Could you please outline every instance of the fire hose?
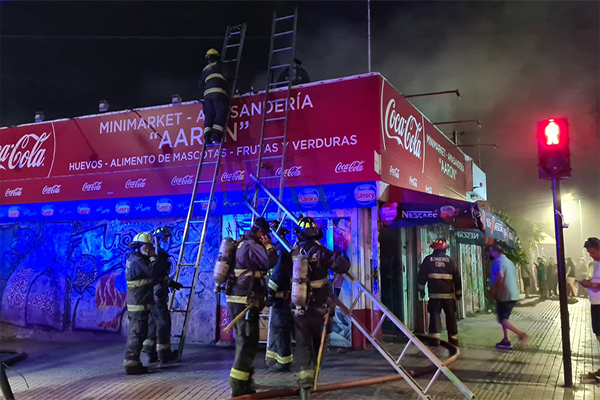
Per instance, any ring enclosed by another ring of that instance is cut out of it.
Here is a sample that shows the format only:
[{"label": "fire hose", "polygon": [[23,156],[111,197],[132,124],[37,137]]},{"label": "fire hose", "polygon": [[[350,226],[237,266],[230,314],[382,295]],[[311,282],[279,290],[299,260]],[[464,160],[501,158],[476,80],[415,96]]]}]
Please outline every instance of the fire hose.
[{"label": "fire hose", "polygon": [[2,357],[0,360],[0,390],[2,394],[6,400],[14,400],[15,398],[9,383],[7,376],[5,372],[5,366],[9,366],[14,364],[22,360],[27,357],[27,354],[21,350],[0,348],[0,353],[7,353],[13,355],[6,358]]},{"label": "fire hose", "polygon": [[[319,386],[312,392],[325,392],[352,388],[361,386],[365,386],[395,381],[404,379],[400,374],[393,374],[380,377],[351,381],[327,384]],[[247,395],[239,396],[228,399],[229,400],[251,400],[268,399],[282,397],[299,396],[299,388],[290,388],[288,389],[282,389],[270,390]],[[442,341],[441,345],[447,348],[451,353],[450,357],[442,362],[445,366],[452,364],[458,357],[460,353],[458,348],[454,346]],[[432,373],[438,368],[434,365],[407,371],[412,378]]]}]

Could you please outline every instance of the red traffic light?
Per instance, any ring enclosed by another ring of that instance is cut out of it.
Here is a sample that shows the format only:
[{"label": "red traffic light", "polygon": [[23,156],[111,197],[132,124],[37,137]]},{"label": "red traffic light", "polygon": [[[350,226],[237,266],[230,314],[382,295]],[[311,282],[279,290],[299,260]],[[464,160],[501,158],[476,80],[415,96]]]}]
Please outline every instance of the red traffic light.
[{"label": "red traffic light", "polygon": [[539,179],[557,179],[566,177],[570,177],[571,170],[570,165],[569,134],[569,128],[567,119],[561,118],[554,118],[538,122],[537,131],[538,148],[539,174]]}]

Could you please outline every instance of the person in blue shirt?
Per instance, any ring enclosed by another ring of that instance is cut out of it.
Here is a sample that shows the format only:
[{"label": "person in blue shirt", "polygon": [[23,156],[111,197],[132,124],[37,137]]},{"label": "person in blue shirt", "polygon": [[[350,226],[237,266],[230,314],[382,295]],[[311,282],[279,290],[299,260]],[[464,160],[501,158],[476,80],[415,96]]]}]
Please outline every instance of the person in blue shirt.
[{"label": "person in blue shirt", "polygon": [[503,249],[498,245],[492,245],[489,249],[490,257],[493,261],[491,272],[491,293],[497,303],[497,315],[499,324],[502,326],[504,337],[502,341],[496,344],[496,348],[501,349],[510,350],[512,347],[508,337],[509,330],[517,334],[522,349],[526,349],[529,341],[529,336],[525,333],[517,329],[509,320],[510,315],[518,300],[520,295],[516,277],[516,270],[515,266],[503,253]]}]

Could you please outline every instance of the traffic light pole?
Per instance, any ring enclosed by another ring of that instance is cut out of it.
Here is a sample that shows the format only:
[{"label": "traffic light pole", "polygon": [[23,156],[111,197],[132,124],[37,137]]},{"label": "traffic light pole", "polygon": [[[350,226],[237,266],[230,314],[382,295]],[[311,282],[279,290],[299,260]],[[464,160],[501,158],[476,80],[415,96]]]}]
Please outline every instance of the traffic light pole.
[{"label": "traffic light pole", "polygon": [[572,368],[571,361],[570,332],[569,317],[567,301],[567,290],[564,243],[563,230],[563,222],[560,189],[560,179],[556,178],[552,180],[553,192],[555,231],[557,255],[559,293],[563,354],[564,387],[572,387]]}]

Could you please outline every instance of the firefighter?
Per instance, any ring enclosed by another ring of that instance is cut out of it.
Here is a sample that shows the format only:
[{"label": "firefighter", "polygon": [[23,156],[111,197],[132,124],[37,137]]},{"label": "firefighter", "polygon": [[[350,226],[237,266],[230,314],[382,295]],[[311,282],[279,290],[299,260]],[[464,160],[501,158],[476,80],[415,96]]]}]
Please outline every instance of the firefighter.
[{"label": "firefighter", "polygon": [[250,307],[245,313],[245,316],[234,325],[236,340],[236,351],[234,363],[231,369],[229,383],[233,396],[255,393],[252,376],[254,371],[252,364],[258,348],[259,336],[259,314],[265,304],[266,288],[264,275],[278,263],[278,257],[276,249],[272,243],[269,235],[270,229],[269,223],[263,218],[257,218],[250,231],[246,231],[240,240],[236,250],[235,258],[234,279],[229,281],[226,290],[227,306],[232,320]]},{"label": "firefighter", "polygon": [[426,256],[420,267],[417,278],[418,288],[421,297],[425,297],[425,285],[428,284],[429,300],[427,309],[430,315],[429,332],[431,339],[431,344],[437,347],[440,343],[441,333],[441,311],[443,310],[446,316],[446,325],[448,333],[448,339],[449,343],[458,346],[457,310],[456,301],[461,299],[462,295],[462,288],[460,272],[458,268],[446,253],[447,247],[446,239],[438,238],[430,246],[433,250],[433,254]]},{"label": "firefighter", "polygon": [[[268,292],[266,306],[271,307],[270,328],[269,342],[267,348],[266,357],[269,370],[273,372],[289,372],[293,359],[291,345],[293,323],[291,309],[291,285],[292,265],[290,254],[282,244],[278,242],[275,244],[279,259],[268,281]],[[280,226],[279,221],[273,221],[271,225],[273,230],[278,233],[281,237],[285,237],[290,231]]]},{"label": "firefighter", "polygon": [[129,324],[127,344],[125,355],[124,367],[126,375],[136,375],[148,373],[147,368],[140,362],[140,355],[143,345],[148,333],[148,316],[154,304],[153,289],[158,268],[158,261],[154,250],[152,234],[148,232],[142,232],[137,234],[129,245],[133,250],[129,253],[126,263],[126,270],[125,275],[127,283],[127,293],[126,298]]},{"label": "firefighter", "polygon": [[161,247],[172,235],[169,228],[165,226],[156,230],[152,235],[156,243],[157,265],[155,275],[159,278],[153,289],[155,305],[150,312],[148,326],[148,335],[143,344],[143,351],[149,355],[149,362],[152,363],[160,360],[161,364],[177,359],[178,355],[178,351],[171,351],[170,344],[171,322],[171,318],[167,303],[169,294],[169,288],[175,289],[180,289],[184,286],[169,278],[169,274],[171,266],[169,259],[169,254]]},{"label": "firefighter", "polygon": [[203,70],[199,85],[200,90],[203,96],[204,126],[204,136],[205,144],[220,143],[223,139],[229,104],[229,83],[230,81],[228,72],[220,60],[220,54],[216,49],[212,48],[207,51],[205,56],[207,63]]},{"label": "firefighter", "polygon": [[[327,335],[331,332],[335,304],[331,285],[328,278],[328,270],[341,274],[347,272],[350,268],[350,260],[338,251],[333,252],[318,242],[323,237],[323,233],[311,217],[302,217],[299,222],[299,226],[296,230],[298,243],[291,252],[292,261],[296,257],[303,255],[308,259],[308,274],[301,279],[307,281],[308,291],[305,300],[301,300],[299,296],[293,298],[295,308],[293,309],[296,345],[296,362],[300,369],[297,377],[297,381],[300,388],[300,396],[302,400],[309,399],[311,387],[314,383],[318,353],[326,314],[330,315],[327,328]],[[294,277],[292,285],[300,285],[300,279]],[[300,302],[305,302],[305,306],[299,307]]]}]

